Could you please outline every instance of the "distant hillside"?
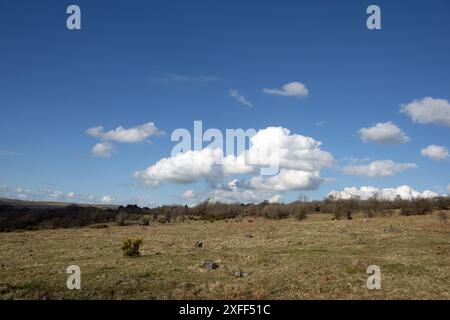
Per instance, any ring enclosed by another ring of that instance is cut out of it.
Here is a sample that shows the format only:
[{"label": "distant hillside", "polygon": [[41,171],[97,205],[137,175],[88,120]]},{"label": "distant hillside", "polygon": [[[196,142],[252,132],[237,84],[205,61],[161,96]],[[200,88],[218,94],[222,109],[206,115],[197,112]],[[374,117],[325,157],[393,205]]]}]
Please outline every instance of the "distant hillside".
[{"label": "distant hillside", "polygon": [[40,201],[33,201],[13,199],[3,198],[0,197],[0,205],[6,205],[19,207],[26,208],[54,208],[65,207],[73,205],[84,207],[93,207],[105,209],[116,209],[120,206],[116,205],[90,204],[71,203],[67,202],[62,202]]}]

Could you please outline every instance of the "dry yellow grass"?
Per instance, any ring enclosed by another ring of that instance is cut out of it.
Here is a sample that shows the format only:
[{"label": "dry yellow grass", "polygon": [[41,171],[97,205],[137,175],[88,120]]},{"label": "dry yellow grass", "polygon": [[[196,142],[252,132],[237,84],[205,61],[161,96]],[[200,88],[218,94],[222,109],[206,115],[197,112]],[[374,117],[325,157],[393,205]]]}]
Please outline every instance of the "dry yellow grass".
[{"label": "dry yellow grass", "polygon": [[[359,215],[353,220],[331,221],[331,216],[319,214],[302,221],[288,219],[279,221],[250,218],[215,222],[191,221],[164,224],[154,223],[149,226],[112,226],[104,229],[86,228],[0,233],[0,299],[66,298],[71,299],[450,299],[450,226],[440,222],[437,215],[364,219]],[[120,248],[124,238],[144,238],[140,258],[125,258]],[[74,264],[80,266],[82,274],[82,290],[67,290],[66,285],[66,267]],[[373,264],[381,266],[382,290],[368,290],[366,268]],[[201,268],[205,260],[215,261],[221,266],[215,270]],[[234,274],[237,270],[249,273],[247,277],[237,278]],[[203,240],[203,249],[194,249],[197,240]]]}]

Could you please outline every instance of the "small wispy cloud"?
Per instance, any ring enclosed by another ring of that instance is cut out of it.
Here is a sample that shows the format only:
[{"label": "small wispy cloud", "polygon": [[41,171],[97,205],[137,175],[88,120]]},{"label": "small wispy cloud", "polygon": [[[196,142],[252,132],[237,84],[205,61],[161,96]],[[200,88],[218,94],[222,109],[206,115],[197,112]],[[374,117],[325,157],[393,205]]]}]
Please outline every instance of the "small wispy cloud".
[{"label": "small wispy cloud", "polygon": [[378,160],[365,165],[353,165],[347,166],[343,168],[343,172],[347,174],[355,175],[359,176],[376,177],[382,177],[393,176],[400,172],[410,169],[417,168],[417,165],[413,163],[396,163],[391,160]]},{"label": "small wispy cloud", "polygon": [[0,186],[0,198],[13,199],[25,201],[45,201],[70,203],[89,204],[120,205],[135,204],[141,207],[148,207],[153,206],[155,202],[147,195],[134,195],[127,199],[123,200],[111,195],[96,195],[84,193],[77,193],[72,191],[68,192],[65,192],[48,187],[36,190],[20,187],[12,187],[5,184]]},{"label": "small wispy cloud", "polygon": [[15,188],[4,185],[0,187],[0,197],[6,198],[23,200],[32,201],[55,201],[60,202],[93,203],[99,203],[101,202],[99,198],[93,195],[89,194],[79,194],[72,191],[70,192],[64,192],[51,188],[45,188],[37,190],[33,190],[26,188],[19,187]]},{"label": "small wispy cloud", "polygon": [[198,196],[197,193],[193,190],[190,189],[185,191],[179,196],[182,198],[186,200],[193,200],[197,199]]},{"label": "small wispy cloud", "polygon": [[321,127],[325,125],[325,122],[323,121],[319,121],[314,124],[318,127]]},{"label": "small wispy cloud", "polygon": [[230,97],[234,98],[237,102],[245,106],[249,107],[253,107],[253,104],[249,101],[236,89],[231,89],[229,92]]},{"label": "small wispy cloud", "polygon": [[269,88],[263,89],[263,92],[269,95],[273,95],[291,97],[306,97],[310,94],[308,90],[304,84],[299,82],[292,82],[282,86],[282,88],[280,89]]},{"label": "small wispy cloud", "polygon": [[106,204],[111,204],[115,202],[117,200],[114,197],[107,195],[100,197],[100,202]]},{"label": "small wispy cloud", "polygon": [[164,73],[159,76],[155,77],[151,77],[151,80],[166,85],[170,85],[182,83],[188,83],[199,86],[204,86],[210,83],[218,80],[218,78],[214,76],[206,75],[202,74],[190,75],[186,75],[175,73]]},{"label": "small wispy cloud", "polygon": [[4,150],[0,149],[0,156],[10,157],[15,156],[19,156],[23,154],[14,151],[8,150]]}]

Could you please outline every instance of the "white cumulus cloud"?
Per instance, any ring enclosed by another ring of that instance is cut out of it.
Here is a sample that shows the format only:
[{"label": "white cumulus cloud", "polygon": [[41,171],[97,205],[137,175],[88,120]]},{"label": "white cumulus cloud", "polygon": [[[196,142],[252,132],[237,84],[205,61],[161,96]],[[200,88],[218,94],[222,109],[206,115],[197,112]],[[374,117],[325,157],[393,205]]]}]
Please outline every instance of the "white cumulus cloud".
[{"label": "white cumulus cloud", "polygon": [[109,141],[123,143],[134,143],[146,141],[150,136],[156,135],[160,135],[163,133],[155,125],[152,121],[144,124],[133,127],[127,129],[120,126],[113,130],[107,131],[105,132],[103,127],[101,126],[94,127],[86,130],[86,133],[91,136],[98,138],[103,141]]},{"label": "white cumulus cloud", "polygon": [[196,150],[179,153],[172,157],[162,159],[158,161],[153,165],[142,171],[135,172],[133,175],[135,178],[140,179],[149,186],[157,186],[164,182],[168,182],[182,184],[192,183],[201,178],[213,178],[219,174],[217,171],[217,163],[220,163],[223,156],[223,151],[219,149],[206,148],[201,150]]},{"label": "white cumulus cloud", "polygon": [[111,156],[115,148],[113,142],[120,143],[131,143],[148,142],[148,138],[151,136],[159,136],[164,134],[164,132],[158,129],[152,121],[144,124],[129,128],[124,128],[120,126],[115,129],[111,130],[105,132],[102,126],[93,127],[86,130],[86,134],[101,140],[102,141],[98,143],[91,149],[91,153],[95,156],[105,158]]},{"label": "white cumulus cloud", "polygon": [[102,142],[95,144],[93,148],[91,150],[92,155],[99,157],[105,158],[110,157],[115,149],[115,146],[112,144],[108,142]]},{"label": "white cumulus cloud", "polygon": [[360,136],[363,142],[371,142],[379,144],[396,144],[405,143],[411,140],[400,128],[390,121],[383,123],[378,123],[372,127],[366,128],[362,128],[359,130]]},{"label": "white cumulus cloud", "polygon": [[256,177],[246,181],[245,186],[253,188],[284,191],[289,190],[308,190],[317,188],[322,181],[320,177],[320,169],[331,166],[336,162],[330,153],[320,149],[321,143],[309,137],[291,133],[288,129],[277,127],[270,127],[260,130],[250,139],[251,145],[249,149],[244,150],[241,154],[224,156],[223,150],[219,148],[213,148],[183,152],[171,157],[162,159],[144,170],[136,172],[132,175],[149,186],[157,186],[164,182],[181,183],[193,183],[203,178],[210,182],[220,180],[226,176],[244,174],[259,174],[261,168],[267,168],[277,163],[279,170],[278,174],[267,178]]},{"label": "white cumulus cloud", "polygon": [[374,177],[393,176],[402,171],[409,169],[415,168],[418,166],[413,163],[396,163],[391,160],[378,160],[365,165],[355,165],[347,166],[343,168],[344,173],[361,176]]},{"label": "white cumulus cloud", "polygon": [[292,97],[304,97],[308,96],[309,92],[305,85],[303,83],[297,82],[293,82],[283,85],[281,89],[273,89],[267,88],[263,89],[263,92],[270,95],[274,95]]},{"label": "white cumulus cloud", "polygon": [[307,171],[297,170],[281,169],[279,174],[270,177],[256,176],[248,180],[241,181],[238,185],[245,188],[261,190],[281,192],[296,190],[314,190],[318,188],[323,181],[319,171]]},{"label": "white cumulus cloud", "polygon": [[365,200],[371,197],[376,196],[380,197],[387,200],[393,200],[399,197],[402,199],[409,200],[417,198],[431,198],[439,196],[437,193],[428,190],[421,192],[417,191],[406,185],[395,188],[388,188],[380,189],[370,186],[363,186],[359,188],[355,187],[349,187],[342,190],[336,191],[331,191],[327,196],[332,196],[339,199],[348,199],[356,197]]},{"label": "white cumulus cloud", "polygon": [[430,145],[425,148],[421,149],[421,153],[422,155],[434,160],[445,160],[450,158],[449,153],[449,152],[445,147],[436,145]]},{"label": "white cumulus cloud", "polygon": [[411,118],[413,122],[423,124],[428,124],[430,123],[445,126],[450,126],[450,103],[445,99],[437,99],[430,97],[426,97],[421,100],[415,100],[407,104],[401,106],[400,112],[406,114]]},{"label": "white cumulus cloud", "polygon": [[237,178],[223,185],[214,187],[208,194],[209,201],[215,202],[236,203],[236,202],[245,203],[256,203],[261,202],[265,200],[272,199],[275,195],[275,193],[264,190],[256,190],[241,188],[238,185]]}]

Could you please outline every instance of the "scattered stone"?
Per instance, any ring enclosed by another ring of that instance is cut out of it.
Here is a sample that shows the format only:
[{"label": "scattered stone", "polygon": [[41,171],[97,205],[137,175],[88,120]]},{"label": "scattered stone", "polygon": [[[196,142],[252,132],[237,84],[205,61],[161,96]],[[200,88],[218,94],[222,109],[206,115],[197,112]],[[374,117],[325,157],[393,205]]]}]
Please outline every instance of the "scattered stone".
[{"label": "scattered stone", "polygon": [[116,285],[129,286],[133,286],[137,284],[138,282],[138,281],[132,278],[125,278],[127,279],[122,279],[117,281],[116,284]]},{"label": "scattered stone", "polygon": [[0,294],[5,294],[10,292],[11,290],[12,292],[13,287],[11,285],[7,284],[0,284]]},{"label": "scattered stone", "polygon": [[211,261],[205,261],[203,265],[204,268],[211,270],[217,269],[220,266],[216,263]]},{"label": "scattered stone", "polygon": [[243,271],[236,271],[235,273],[234,271],[234,276],[235,276],[239,278],[244,278],[248,276],[249,274],[247,272]]},{"label": "scattered stone", "polygon": [[197,241],[195,245],[195,248],[197,248],[201,249],[203,246],[203,242],[201,241]]}]

